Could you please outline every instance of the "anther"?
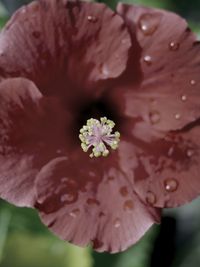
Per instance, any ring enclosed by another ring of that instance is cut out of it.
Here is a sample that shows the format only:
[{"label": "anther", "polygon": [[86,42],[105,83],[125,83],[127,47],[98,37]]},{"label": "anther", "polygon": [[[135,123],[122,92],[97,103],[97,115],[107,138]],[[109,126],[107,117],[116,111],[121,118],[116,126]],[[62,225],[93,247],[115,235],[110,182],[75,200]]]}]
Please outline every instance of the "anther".
[{"label": "anther", "polygon": [[99,119],[101,120],[94,119],[92,118],[88,120],[87,121],[86,125],[83,126],[80,130],[79,139],[81,140],[81,144],[82,150],[87,153],[89,149],[92,148],[92,153],[88,156],[93,157],[108,156],[109,152],[108,147],[109,147],[114,150],[118,148],[120,140],[120,134],[117,130],[115,133],[112,133],[113,127],[114,129],[115,123],[111,120],[107,119],[106,117],[103,117]]}]

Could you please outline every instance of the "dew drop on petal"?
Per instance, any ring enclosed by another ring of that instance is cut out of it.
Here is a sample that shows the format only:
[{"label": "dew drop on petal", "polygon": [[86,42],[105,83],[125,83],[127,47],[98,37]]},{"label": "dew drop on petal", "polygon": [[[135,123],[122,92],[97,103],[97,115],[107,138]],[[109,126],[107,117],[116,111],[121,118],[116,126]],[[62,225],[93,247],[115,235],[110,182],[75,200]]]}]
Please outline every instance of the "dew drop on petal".
[{"label": "dew drop on petal", "polygon": [[173,178],[168,178],[170,179],[166,179],[164,182],[165,190],[169,192],[173,192],[177,190],[178,186],[178,182],[177,180]]},{"label": "dew drop on petal", "polygon": [[100,205],[100,202],[97,200],[92,198],[88,198],[90,199],[87,199],[87,204],[90,205],[98,205],[96,206]]},{"label": "dew drop on petal", "polygon": [[187,152],[186,152],[188,157],[192,157],[194,153],[194,150],[190,149],[188,149]]},{"label": "dew drop on petal", "polygon": [[89,175],[91,178],[95,178],[96,176],[96,175],[92,170],[91,172],[90,170]]},{"label": "dew drop on petal", "polygon": [[124,186],[120,188],[120,194],[124,197],[126,197],[128,194],[128,190],[126,186]]},{"label": "dew drop on petal", "polygon": [[60,198],[61,202],[70,202],[74,200],[75,198],[74,194],[70,193],[66,194],[63,194]]},{"label": "dew drop on petal", "polygon": [[178,113],[176,114],[175,115],[175,119],[179,120],[181,117],[182,116]]},{"label": "dew drop on petal", "polygon": [[110,72],[107,66],[108,65],[103,64],[102,66],[101,64],[100,71],[103,75],[104,79],[105,78],[109,77],[109,74]]},{"label": "dew drop on petal", "polygon": [[23,7],[22,6],[21,13],[26,13],[26,9],[27,8]]},{"label": "dew drop on petal", "polygon": [[160,113],[157,111],[151,111],[149,114],[150,122],[153,124],[159,123],[161,118]]},{"label": "dew drop on petal", "polygon": [[180,45],[179,43],[175,42],[170,42],[169,45],[169,49],[173,51],[177,51],[179,49]]},{"label": "dew drop on petal", "polygon": [[148,190],[146,197],[146,202],[151,205],[155,204],[156,202],[156,196],[153,192],[149,191]]},{"label": "dew drop on petal", "polygon": [[80,212],[81,211],[77,208],[78,209],[73,209],[69,214],[71,217],[76,218]]},{"label": "dew drop on petal", "polygon": [[145,63],[149,66],[152,64],[152,60],[151,56],[147,55],[146,56],[145,55],[143,59]]},{"label": "dew drop on petal", "polygon": [[158,17],[152,14],[143,14],[140,18],[139,23],[139,27],[141,31],[142,31],[144,35],[151,35],[157,30],[159,23],[160,17]]},{"label": "dew drop on petal", "polygon": [[122,39],[121,42],[121,44],[125,45],[126,44],[129,42],[129,39]]},{"label": "dew drop on petal", "polygon": [[124,203],[123,207],[125,211],[127,211],[130,210],[128,211],[133,210],[134,204],[133,206],[133,201],[131,200],[126,200]]},{"label": "dew drop on petal", "polygon": [[173,155],[174,151],[174,147],[170,147],[167,154],[168,154],[169,158],[170,157]]},{"label": "dew drop on petal", "polygon": [[184,103],[187,99],[187,96],[186,95],[182,95],[181,98],[181,99]]},{"label": "dew drop on petal", "polygon": [[116,219],[115,219],[114,223],[114,227],[117,228],[119,228],[121,225],[120,219],[118,218]]},{"label": "dew drop on petal", "polygon": [[87,18],[89,22],[96,23],[98,19],[97,18],[97,17],[89,15]]},{"label": "dew drop on petal", "polygon": [[61,177],[61,182],[64,183],[65,183],[69,180],[68,179],[67,177],[63,177],[62,179]]},{"label": "dew drop on petal", "polygon": [[193,78],[190,82],[191,85],[195,85],[196,83],[196,82]]}]

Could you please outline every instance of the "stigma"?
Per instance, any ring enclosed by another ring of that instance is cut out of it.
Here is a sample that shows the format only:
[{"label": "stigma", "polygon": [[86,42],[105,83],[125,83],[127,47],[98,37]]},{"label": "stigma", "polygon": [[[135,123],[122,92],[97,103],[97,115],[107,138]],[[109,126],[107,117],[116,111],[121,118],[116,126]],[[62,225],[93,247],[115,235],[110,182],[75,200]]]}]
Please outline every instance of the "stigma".
[{"label": "stigma", "polygon": [[87,153],[91,148],[92,153],[88,156],[93,157],[99,157],[101,156],[106,157],[110,153],[109,148],[113,149],[111,150],[115,150],[118,148],[120,140],[120,133],[117,131],[113,133],[112,132],[115,125],[115,123],[111,120],[110,120],[105,117],[100,118],[100,120],[91,118],[92,119],[87,120],[87,123],[80,130],[79,139],[80,137],[82,150]]}]

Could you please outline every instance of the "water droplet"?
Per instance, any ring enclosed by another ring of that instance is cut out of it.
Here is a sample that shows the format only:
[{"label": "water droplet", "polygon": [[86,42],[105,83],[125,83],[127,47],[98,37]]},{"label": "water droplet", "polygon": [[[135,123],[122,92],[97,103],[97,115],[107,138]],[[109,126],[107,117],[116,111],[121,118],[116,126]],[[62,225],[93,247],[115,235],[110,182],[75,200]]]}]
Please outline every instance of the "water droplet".
[{"label": "water droplet", "polygon": [[173,155],[174,151],[174,147],[170,147],[168,151],[168,156],[171,157]]},{"label": "water droplet", "polygon": [[141,31],[142,31],[144,35],[151,35],[157,30],[159,23],[159,19],[160,17],[155,16],[152,14],[143,14],[140,18],[139,23],[139,27]]},{"label": "water droplet", "polygon": [[179,49],[180,45],[179,43],[175,42],[170,42],[169,45],[169,49],[173,51],[177,51]]},{"label": "water droplet", "polygon": [[87,204],[90,205],[100,205],[100,202],[99,201],[95,199],[90,198],[88,199],[87,200]]},{"label": "water droplet", "polygon": [[143,59],[145,63],[149,66],[152,64],[152,60],[151,56],[147,55],[146,56],[145,55]]},{"label": "water droplet", "polygon": [[100,72],[103,74],[104,78],[108,78],[109,77],[109,73],[110,73],[109,69],[107,65],[103,64],[100,68]]},{"label": "water droplet", "polygon": [[181,100],[185,102],[187,100],[187,96],[186,95],[182,95],[181,98]]},{"label": "water droplet", "polygon": [[70,193],[62,195],[60,199],[62,203],[63,202],[69,202],[73,201],[75,197],[74,194]]},{"label": "water droplet", "polygon": [[36,31],[35,30],[32,34],[36,39],[40,38],[41,34],[40,32]]},{"label": "water droplet", "polygon": [[78,209],[73,209],[69,214],[71,217],[76,218],[80,212],[81,211],[77,208]]},{"label": "water droplet", "polygon": [[146,202],[150,204],[151,205],[155,204],[156,202],[156,196],[153,192],[149,191],[148,190],[146,197]]},{"label": "water droplet", "polygon": [[114,223],[114,227],[117,228],[119,228],[121,225],[120,219],[118,218],[116,219],[115,219]]},{"label": "water droplet", "polygon": [[134,204],[133,206],[133,201],[131,200],[126,200],[124,203],[124,207],[123,205],[124,210],[130,210],[128,211],[133,210]]},{"label": "water droplet", "polygon": [[149,113],[149,117],[152,124],[155,124],[160,122],[161,117],[159,112],[157,111],[152,111]]},{"label": "water droplet", "polygon": [[97,18],[97,17],[89,15],[87,18],[89,22],[96,23],[98,19]]},{"label": "water droplet", "polygon": [[192,79],[190,82],[191,85],[195,85],[196,83],[196,81]]},{"label": "water droplet", "polygon": [[175,115],[175,119],[179,120],[181,117],[182,116],[178,113],[176,114]]},{"label": "water droplet", "polygon": [[92,179],[93,178],[97,176],[96,175],[95,172],[91,171],[90,170],[89,175]]},{"label": "water droplet", "polygon": [[22,6],[21,13],[26,13],[26,9],[27,8],[23,7]]},{"label": "water droplet", "polygon": [[190,149],[187,150],[187,155],[188,157],[192,157],[194,153],[194,150]]},{"label": "water droplet", "polygon": [[67,177],[63,177],[62,179],[61,177],[61,182],[64,183],[65,183],[69,180],[68,179]]},{"label": "water droplet", "polygon": [[178,186],[178,181],[173,178],[168,178],[170,179],[166,179],[164,183],[165,189],[165,190],[169,192],[173,192],[177,190]]},{"label": "water droplet", "polygon": [[121,42],[121,44],[127,44],[129,41],[129,39],[122,39]]},{"label": "water droplet", "polygon": [[124,186],[120,188],[120,194],[124,197],[126,197],[128,194],[128,190],[126,186]]}]

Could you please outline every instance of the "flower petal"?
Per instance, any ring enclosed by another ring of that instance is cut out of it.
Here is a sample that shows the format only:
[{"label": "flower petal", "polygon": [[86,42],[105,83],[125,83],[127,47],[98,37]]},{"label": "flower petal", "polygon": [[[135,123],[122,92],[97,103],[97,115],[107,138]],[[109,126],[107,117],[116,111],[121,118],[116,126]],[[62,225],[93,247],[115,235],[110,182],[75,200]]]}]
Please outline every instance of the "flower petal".
[{"label": "flower petal", "polygon": [[129,183],[124,176],[123,172],[118,171],[116,168],[110,168],[109,171],[103,170],[102,162],[95,163],[97,159],[91,159],[90,165],[85,161],[79,159],[78,162],[72,162],[71,156],[69,159],[62,157],[52,161],[44,167],[38,175],[36,180],[37,200],[36,208],[39,209],[42,221],[55,233],[63,239],[71,242],[77,245],[85,246],[92,242],[94,249],[98,251],[109,251],[113,253],[122,251],[137,241],[149,228],[160,216],[159,210],[146,206],[132,190]]},{"label": "flower petal", "polygon": [[199,165],[200,159],[200,146],[199,142],[200,126],[199,119],[198,121],[187,126],[181,130],[167,133],[159,133],[150,129],[148,124],[143,123],[145,122],[135,120],[135,123],[129,120],[128,127],[125,132],[128,133],[126,137],[128,141],[126,146],[122,149],[120,149],[120,156],[121,168],[133,182],[133,188],[145,203],[155,207],[176,207],[187,203],[200,195]]},{"label": "flower petal", "polygon": [[73,1],[42,0],[40,1],[35,1],[17,11],[0,34],[0,77],[11,77],[22,76],[31,79],[44,94],[56,94],[63,90],[69,90],[71,95],[74,91],[70,89],[76,87],[80,90],[94,85],[98,81],[118,77],[125,69],[128,56],[128,51],[131,44],[128,32],[121,17],[102,4]]},{"label": "flower petal", "polygon": [[23,78],[8,79],[0,83],[0,147],[0,196],[5,199],[20,206],[31,206],[34,201],[34,180],[40,168],[56,155],[56,151],[62,148],[64,144],[65,132],[64,128],[66,125],[63,118],[65,113],[60,111],[59,104],[53,99],[44,98],[34,84],[30,81]]},{"label": "flower petal", "polygon": [[[119,4],[117,9],[119,14],[124,18],[132,36],[134,42],[138,41],[138,46],[132,59],[132,64],[136,67],[128,70],[131,77],[135,76],[135,80],[131,83],[124,94],[125,88],[122,88],[121,93],[118,97],[124,105],[124,114],[130,117],[140,117],[154,128],[164,131],[180,129],[189,123],[194,121],[200,117],[199,103],[200,71],[200,44],[193,33],[189,29],[187,23],[177,15],[166,11],[155,9],[123,4]],[[140,70],[139,73],[134,73],[135,69]]]},{"label": "flower petal", "polygon": [[144,199],[148,200],[148,196],[149,192],[155,195],[155,200],[152,204],[157,207],[175,207],[187,203],[200,195],[199,165],[200,159],[200,144],[199,140],[200,128],[199,123],[195,127],[187,128],[183,131],[172,133],[167,135],[164,140],[158,140],[145,145],[147,149],[143,149],[143,153],[140,158],[140,164],[137,169],[138,174],[142,169],[146,170],[146,177],[143,179],[139,179],[142,177],[135,177],[136,181],[136,190]]}]

